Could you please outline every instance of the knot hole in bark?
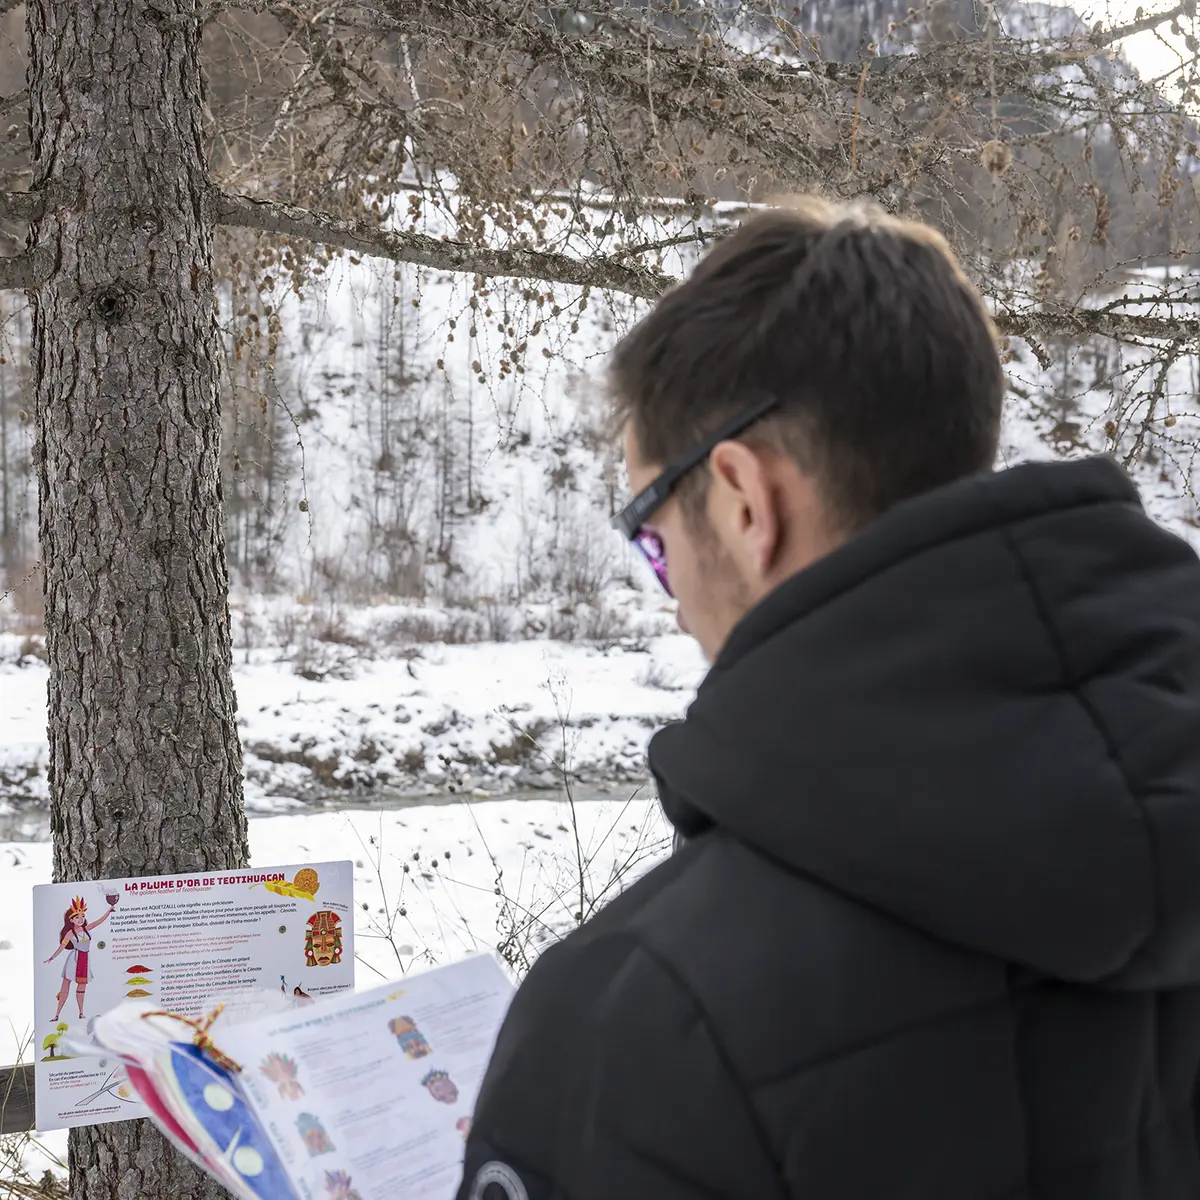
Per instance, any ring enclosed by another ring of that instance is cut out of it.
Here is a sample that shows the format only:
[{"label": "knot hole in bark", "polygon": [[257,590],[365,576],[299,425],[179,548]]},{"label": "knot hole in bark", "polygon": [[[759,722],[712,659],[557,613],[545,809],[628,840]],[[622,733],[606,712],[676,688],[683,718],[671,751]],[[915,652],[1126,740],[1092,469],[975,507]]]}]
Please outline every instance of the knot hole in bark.
[{"label": "knot hole in bark", "polygon": [[162,222],[159,214],[147,209],[134,210],[133,216],[135,228],[144,234],[153,235],[162,231]]},{"label": "knot hole in bark", "polygon": [[107,324],[113,324],[123,319],[129,312],[131,305],[131,298],[128,292],[116,285],[111,285],[97,291],[93,298],[93,308],[100,320]]}]

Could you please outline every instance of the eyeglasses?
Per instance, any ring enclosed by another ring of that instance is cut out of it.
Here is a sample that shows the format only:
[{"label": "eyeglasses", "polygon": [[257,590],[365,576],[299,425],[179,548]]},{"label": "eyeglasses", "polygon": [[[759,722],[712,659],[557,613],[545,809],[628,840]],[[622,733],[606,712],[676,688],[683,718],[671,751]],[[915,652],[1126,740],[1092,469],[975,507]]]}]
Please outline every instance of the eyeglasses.
[{"label": "eyeglasses", "polygon": [[612,518],[611,524],[640,550],[668,595],[673,595],[668,576],[665,547],[659,534],[645,525],[646,521],[663,505],[686,474],[706,461],[715,447],[720,443],[738,436],[780,404],[779,396],[768,395],[753,407],[725,423],[692,449],[670,464],[645,488]]}]

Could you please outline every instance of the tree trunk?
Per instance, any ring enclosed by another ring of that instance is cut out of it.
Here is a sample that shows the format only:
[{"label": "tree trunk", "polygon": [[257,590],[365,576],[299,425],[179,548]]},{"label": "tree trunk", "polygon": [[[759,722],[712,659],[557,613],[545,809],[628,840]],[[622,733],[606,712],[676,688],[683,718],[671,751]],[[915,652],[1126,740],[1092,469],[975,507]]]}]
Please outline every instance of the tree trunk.
[{"label": "tree trunk", "polygon": [[[201,132],[200,25],[193,0],[27,0],[34,186],[46,199],[46,213],[31,231],[32,243],[52,273],[33,295],[39,521],[46,580],[50,770],[55,879],[72,880],[233,868],[247,857],[233,685],[219,470],[218,338],[211,264],[211,199]],[[73,1130],[69,1148],[74,1200],[164,1197],[188,1200],[225,1193],[169,1148],[146,1120]]]}]

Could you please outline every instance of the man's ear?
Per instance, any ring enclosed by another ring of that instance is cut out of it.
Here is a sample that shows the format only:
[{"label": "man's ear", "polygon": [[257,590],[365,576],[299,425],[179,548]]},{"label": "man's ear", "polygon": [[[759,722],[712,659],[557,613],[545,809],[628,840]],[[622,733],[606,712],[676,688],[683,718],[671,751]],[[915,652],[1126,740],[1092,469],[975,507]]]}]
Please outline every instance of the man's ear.
[{"label": "man's ear", "polygon": [[759,581],[769,574],[778,556],[782,535],[780,500],[772,474],[762,452],[736,441],[718,443],[712,452],[708,463],[711,477],[708,498],[708,516],[713,529],[747,581]]}]

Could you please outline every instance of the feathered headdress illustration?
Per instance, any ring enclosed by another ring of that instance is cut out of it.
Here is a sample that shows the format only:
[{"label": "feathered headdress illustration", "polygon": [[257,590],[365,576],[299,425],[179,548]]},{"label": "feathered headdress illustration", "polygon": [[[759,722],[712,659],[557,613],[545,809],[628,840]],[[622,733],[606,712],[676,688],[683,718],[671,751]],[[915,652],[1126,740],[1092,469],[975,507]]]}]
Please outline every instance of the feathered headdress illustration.
[{"label": "feathered headdress illustration", "polygon": [[68,919],[72,919],[77,916],[85,916],[87,906],[83,897],[78,896],[74,897],[68,910]]}]

